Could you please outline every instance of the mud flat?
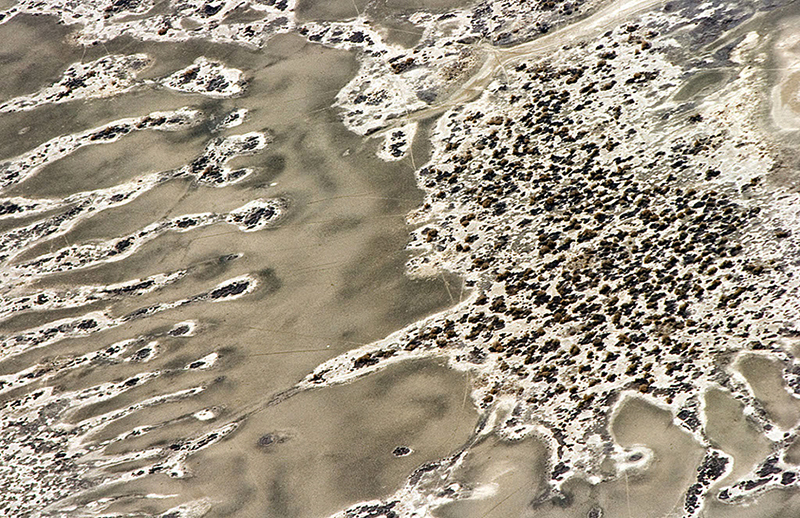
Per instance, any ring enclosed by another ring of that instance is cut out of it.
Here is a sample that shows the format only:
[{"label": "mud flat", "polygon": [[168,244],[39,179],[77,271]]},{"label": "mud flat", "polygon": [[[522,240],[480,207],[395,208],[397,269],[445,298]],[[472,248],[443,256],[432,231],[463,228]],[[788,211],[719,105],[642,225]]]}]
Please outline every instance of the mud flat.
[{"label": "mud flat", "polygon": [[[4,192],[3,236],[12,246],[4,247],[3,284],[3,443],[14,472],[3,472],[3,512],[75,515],[75,505],[91,512],[158,515],[174,508],[220,516],[230,513],[258,513],[283,492],[293,493],[292,513],[330,513],[357,500],[384,495],[373,486],[344,487],[322,470],[313,500],[304,498],[298,485],[283,487],[281,470],[260,473],[254,480],[234,467],[243,458],[272,459],[292,469],[308,461],[293,445],[341,460],[351,455],[341,442],[319,449],[318,427],[308,428],[328,394],[308,394],[289,414],[298,419],[277,429],[293,438],[272,455],[259,440],[276,429],[270,422],[241,420],[264,397],[289,387],[321,361],[358,344],[367,343],[427,313],[449,305],[459,285],[449,276],[431,281],[409,280],[403,273],[407,235],[404,217],[422,201],[407,162],[388,166],[376,157],[377,148],[345,130],[331,107],[336,93],[357,71],[352,56],[287,35],[261,52],[188,44],[177,50],[125,42],[129,55],[147,54],[152,60],[138,87],[103,98],[63,95],[61,104],[43,103],[30,110],[5,114],[12,128],[33,127],[21,136],[33,134],[41,110],[82,109],[83,117],[40,133],[38,142],[6,148],[3,168],[11,184]],[[389,436],[372,451],[395,471],[385,484],[395,486],[416,463],[438,458],[465,441],[475,420],[462,375],[439,368],[422,368],[382,378],[382,387],[411,375],[451,381],[419,404],[433,406],[444,427],[431,429],[430,437],[454,433],[432,448],[423,436]],[[214,60],[247,75],[245,90],[212,95],[151,84],[157,78],[203,77],[194,67]],[[51,87],[82,55],[65,56],[61,69],[28,84],[28,92],[10,89],[3,102]],[[161,124],[159,106],[192,115],[166,132],[146,125]],[[235,448],[189,462],[190,455],[223,444]],[[416,382],[388,399],[404,405]],[[232,494],[218,483],[223,473],[236,480]],[[361,395],[343,398],[336,407],[354,403],[355,420]],[[391,451],[406,444],[415,453],[397,458]],[[312,476],[295,474],[289,478],[311,484]],[[82,61],[90,66],[103,56],[92,55]],[[439,410],[452,407],[450,418]]]},{"label": "mud flat", "polygon": [[0,513],[23,516],[328,516],[337,518],[502,516],[749,516],[798,513],[800,380],[797,162],[790,147],[795,140],[795,46],[791,2],[726,1],[534,2],[309,2],[45,2],[2,3],[0,34],[9,34],[8,75],[0,80],[0,433],[5,468],[0,473]]}]

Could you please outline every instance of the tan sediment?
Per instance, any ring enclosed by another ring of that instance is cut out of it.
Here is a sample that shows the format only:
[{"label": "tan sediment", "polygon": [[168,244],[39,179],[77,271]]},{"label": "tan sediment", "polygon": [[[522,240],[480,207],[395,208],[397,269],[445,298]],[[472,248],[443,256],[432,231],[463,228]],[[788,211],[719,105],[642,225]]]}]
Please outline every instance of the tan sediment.
[{"label": "tan sediment", "polygon": [[475,498],[452,503],[441,508],[436,514],[442,518],[481,518],[492,516],[522,517],[531,514],[531,505],[538,497],[546,492],[546,481],[543,475],[546,470],[546,460],[548,456],[545,445],[534,437],[519,441],[505,441],[495,437],[491,437],[471,448],[470,454],[455,478],[460,482],[475,489]]},{"label": "tan sediment", "polygon": [[[536,505],[526,514],[518,515],[540,518],[567,518],[591,516],[594,511],[595,516],[629,518],[662,518],[668,516],[681,516],[684,488],[693,481],[695,467],[703,455],[703,449],[687,432],[674,425],[669,413],[637,397],[631,397],[624,400],[611,426],[611,430],[620,445],[631,450],[619,460],[642,455],[652,455],[652,459],[639,468],[632,467],[622,470],[618,479],[593,485],[580,478],[569,480],[563,488],[564,497],[555,499]],[[614,471],[614,464],[610,458],[605,469]]]},{"label": "tan sediment", "polygon": [[324,21],[345,20],[358,17],[360,13],[366,10],[368,2],[367,0],[302,0],[298,2],[296,9],[296,16],[300,22],[309,21]]},{"label": "tan sediment", "polygon": [[800,401],[789,394],[784,385],[782,377],[783,369],[779,362],[759,355],[743,355],[736,364],[736,368],[745,376],[759,400],[763,403],[767,412],[777,425],[784,429],[794,428],[800,418]]},{"label": "tan sediment", "polygon": [[797,491],[788,490],[782,491],[778,490],[769,492],[762,495],[756,500],[745,505],[732,506],[715,500],[709,500],[708,507],[706,511],[706,518],[748,518],[759,517],[782,518],[793,518],[800,514],[800,495]]},{"label": "tan sediment", "polygon": [[[164,184],[126,205],[106,211],[58,239],[56,247],[119,236],[166,217],[205,211],[226,212],[258,197],[287,196],[291,213],[276,229],[246,234],[229,225],[216,225],[181,234],[165,234],[122,262],[48,277],[36,287],[66,287],[87,282],[110,283],[183,265],[193,268],[184,280],[161,291],[115,302],[107,309],[118,316],[152,304],[192,296],[229,277],[254,272],[263,283],[248,299],[176,309],[89,337],[67,340],[3,364],[4,373],[34,364],[51,365],[112,342],[166,331],[177,321],[189,319],[199,322],[198,335],[190,339],[160,336],[156,358],[145,364],[125,363],[92,369],[74,369],[49,380],[65,392],[85,390],[111,379],[122,381],[143,371],[173,372],[70,416],[71,423],[117,409],[163,392],[205,385],[202,395],[137,412],[109,426],[91,440],[109,440],[134,426],[157,425],[152,434],[109,448],[107,455],[168,446],[171,442],[221,426],[251,404],[294,383],[316,365],[339,352],[374,339],[451,302],[443,280],[410,280],[403,275],[407,234],[404,215],[421,201],[406,160],[389,167],[375,158],[375,148],[345,130],[330,107],[336,92],[355,70],[350,54],[308,45],[298,37],[278,38],[249,72],[254,76],[245,99],[215,102],[205,113],[212,115],[239,106],[251,110],[244,124],[225,132],[229,135],[268,129],[276,139],[263,153],[236,160],[236,167],[249,166],[257,172],[240,183],[219,189],[178,180]],[[316,491],[294,502],[299,514],[333,512],[340,506],[389,493],[421,459],[436,459],[462,444],[474,426],[474,408],[464,400],[464,376],[439,367],[416,366],[344,390],[341,398],[332,390],[298,397],[296,409],[276,413],[294,420],[299,444],[311,437],[314,449],[329,451],[331,462],[351,454],[352,462],[338,464],[346,472],[363,466],[362,478],[348,488],[322,470]],[[255,436],[237,432],[215,453],[188,465],[195,477],[190,485],[162,476],[104,488],[86,497],[123,497],[113,509],[161,511],[203,495],[221,502],[215,516],[242,504],[253,513],[269,504],[270,480],[282,481],[281,466],[297,468],[293,479],[298,493],[309,480],[303,472],[315,463],[293,450],[263,457],[256,443],[262,433],[252,424]],[[186,162],[213,136],[205,131],[160,140],[127,138],[108,146],[108,153],[79,154],[43,172],[43,180],[19,189],[26,196],[60,196],[75,190],[116,184],[149,170]],[[350,407],[351,420],[360,421],[382,404],[387,414],[372,444],[387,456],[373,466],[344,447],[360,449],[340,434],[338,417]],[[81,106],[84,121],[141,110],[154,104],[187,103],[187,94],[154,92]],[[249,477],[234,494],[218,483],[220,472],[242,477],[241,457],[231,451],[255,452],[274,472],[253,468],[262,494],[251,496]],[[420,453],[397,459],[382,447],[405,439],[430,426],[411,447]],[[81,314],[86,310],[69,310],[15,319],[10,325],[19,330],[41,321]],[[216,368],[181,374],[186,364],[215,351],[221,356]],[[128,497],[137,490],[181,494],[179,499],[153,500]],[[408,422],[403,435],[388,431],[400,417],[392,412],[405,403]],[[396,382],[398,391],[375,397],[374,405],[362,406],[365,394]],[[221,408],[219,416],[206,423],[190,416],[203,408]],[[329,398],[340,398],[332,408],[327,432],[319,424]],[[112,467],[119,475],[153,461],[138,460]],[[173,62],[173,70],[194,60],[190,53]],[[410,397],[422,389],[434,390],[426,400]],[[252,418],[268,432],[273,413],[269,419]],[[44,243],[30,254],[46,253],[52,244]],[[242,254],[237,260],[219,260],[232,253]],[[378,474],[389,478],[379,483],[371,479]],[[82,164],[95,176],[81,174]],[[441,404],[452,409],[443,415]]]},{"label": "tan sediment", "polygon": [[734,459],[734,464],[731,472],[723,481],[733,482],[743,477],[759,462],[770,453],[770,444],[758,430],[755,425],[746,418],[743,412],[744,406],[740,403],[734,400],[728,392],[718,389],[709,389],[705,395],[705,411],[707,419],[706,430],[710,439],[722,450],[732,455]]},{"label": "tan sediment", "polygon": [[611,430],[619,444],[625,447],[644,446],[653,451],[653,462],[646,471],[637,474],[635,470],[612,483],[608,491],[604,491],[603,509],[611,516],[625,516],[633,512],[632,516],[656,518],[682,507],[685,488],[693,481],[696,466],[702,457],[704,449],[686,432],[673,423],[671,413],[639,399],[632,397],[625,400],[622,407],[611,425]]}]

